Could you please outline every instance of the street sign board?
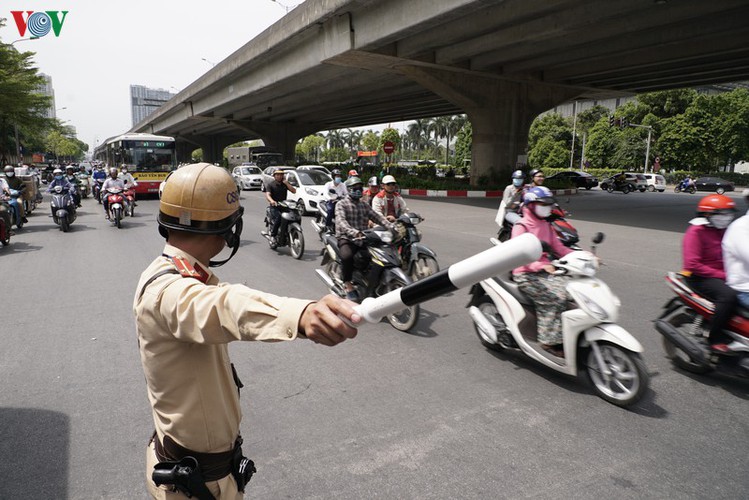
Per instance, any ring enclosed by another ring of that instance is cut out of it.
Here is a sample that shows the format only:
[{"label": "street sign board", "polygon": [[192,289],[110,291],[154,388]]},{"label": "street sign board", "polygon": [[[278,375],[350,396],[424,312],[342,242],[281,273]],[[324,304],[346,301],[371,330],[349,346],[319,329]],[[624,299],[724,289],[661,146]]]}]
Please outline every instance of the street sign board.
[{"label": "street sign board", "polygon": [[387,154],[391,154],[395,151],[395,146],[393,142],[391,141],[387,141],[383,143],[383,151]]}]

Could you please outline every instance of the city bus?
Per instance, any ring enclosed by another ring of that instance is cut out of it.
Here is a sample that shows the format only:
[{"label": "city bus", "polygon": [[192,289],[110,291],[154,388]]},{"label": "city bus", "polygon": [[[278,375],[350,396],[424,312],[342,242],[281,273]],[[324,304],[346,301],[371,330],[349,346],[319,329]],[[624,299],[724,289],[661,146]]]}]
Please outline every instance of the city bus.
[{"label": "city bus", "polygon": [[176,166],[176,156],[175,141],[172,137],[138,133],[126,133],[106,140],[96,148],[94,154],[95,158],[110,167],[120,168],[126,166],[137,182],[136,193],[141,194],[158,194],[159,185]]}]

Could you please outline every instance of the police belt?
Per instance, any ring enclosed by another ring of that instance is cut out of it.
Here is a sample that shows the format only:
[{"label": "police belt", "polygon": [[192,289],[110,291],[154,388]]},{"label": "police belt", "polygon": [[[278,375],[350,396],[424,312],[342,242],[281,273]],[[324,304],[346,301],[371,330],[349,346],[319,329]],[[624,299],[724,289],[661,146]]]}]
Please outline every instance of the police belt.
[{"label": "police belt", "polygon": [[154,430],[153,440],[155,447],[156,456],[160,462],[175,461],[179,461],[188,456],[194,457],[197,461],[204,479],[207,482],[219,480],[232,473],[232,459],[238,447],[241,450],[242,438],[238,437],[234,445],[233,449],[223,452],[215,453],[203,453],[194,451],[181,446],[168,436],[165,436],[163,446]]}]

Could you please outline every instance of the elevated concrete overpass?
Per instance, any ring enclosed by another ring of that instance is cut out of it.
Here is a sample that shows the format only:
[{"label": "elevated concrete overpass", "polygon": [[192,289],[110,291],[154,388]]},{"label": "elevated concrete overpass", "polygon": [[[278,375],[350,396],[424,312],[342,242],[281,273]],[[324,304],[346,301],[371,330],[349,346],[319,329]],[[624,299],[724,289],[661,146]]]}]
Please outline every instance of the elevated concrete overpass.
[{"label": "elevated concrete overpass", "polygon": [[292,158],[297,139],[317,131],[466,112],[473,125],[473,180],[482,175],[506,176],[526,147],[529,126],[536,115],[572,98],[600,98],[656,90],[749,79],[749,1],[738,0],[308,0],[210,70],[132,130],[176,136],[183,158],[195,147],[202,147],[206,160],[219,161],[224,146],[240,140],[260,138]]}]

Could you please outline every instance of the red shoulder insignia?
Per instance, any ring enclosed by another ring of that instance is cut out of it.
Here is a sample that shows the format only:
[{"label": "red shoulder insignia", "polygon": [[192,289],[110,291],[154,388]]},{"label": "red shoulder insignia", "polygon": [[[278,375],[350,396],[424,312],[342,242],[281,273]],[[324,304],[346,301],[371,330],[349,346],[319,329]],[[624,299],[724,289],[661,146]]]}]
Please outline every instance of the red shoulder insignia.
[{"label": "red shoulder insignia", "polygon": [[193,265],[186,259],[182,257],[175,256],[170,258],[176,269],[182,277],[186,277],[198,279],[200,281],[205,282],[207,278],[207,275],[195,269]]}]

